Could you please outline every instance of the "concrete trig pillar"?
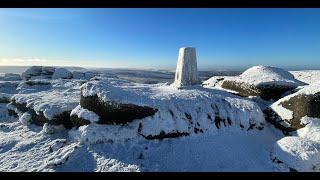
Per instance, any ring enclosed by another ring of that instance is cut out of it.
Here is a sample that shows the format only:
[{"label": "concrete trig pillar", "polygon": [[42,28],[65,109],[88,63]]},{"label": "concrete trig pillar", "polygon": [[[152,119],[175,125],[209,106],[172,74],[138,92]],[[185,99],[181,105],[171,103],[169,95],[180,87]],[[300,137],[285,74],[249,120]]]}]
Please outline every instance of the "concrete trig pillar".
[{"label": "concrete trig pillar", "polygon": [[197,68],[196,49],[192,47],[184,47],[179,49],[179,53],[176,71],[175,76],[175,80],[173,84],[173,86],[180,88],[185,86],[189,86],[192,85],[199,83],[199,78]]}]

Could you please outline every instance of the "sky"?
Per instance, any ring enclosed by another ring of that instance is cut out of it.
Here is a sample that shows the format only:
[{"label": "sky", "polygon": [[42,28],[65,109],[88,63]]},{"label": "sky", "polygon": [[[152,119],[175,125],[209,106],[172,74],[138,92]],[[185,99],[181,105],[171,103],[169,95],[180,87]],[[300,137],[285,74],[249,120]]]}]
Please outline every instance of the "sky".
[{"label": "sky", "polygon": [[241,69],[256,65],[268,65],[280,67],[287,69],[320,69],[320,9],[314,9],[250,8],[246,9],[234,8],[169,8],[165,9],[157,8],[142,8],[138,9],[132,8],[89,8],[79,9],[75,8],[37,9],[10,9],[0,8],[0,66],[11,65],[42,65],[90,67],[160,69],[174,69],[176,66],[179,48],[189,46],[196,48],[198,65],[199,69]]}]

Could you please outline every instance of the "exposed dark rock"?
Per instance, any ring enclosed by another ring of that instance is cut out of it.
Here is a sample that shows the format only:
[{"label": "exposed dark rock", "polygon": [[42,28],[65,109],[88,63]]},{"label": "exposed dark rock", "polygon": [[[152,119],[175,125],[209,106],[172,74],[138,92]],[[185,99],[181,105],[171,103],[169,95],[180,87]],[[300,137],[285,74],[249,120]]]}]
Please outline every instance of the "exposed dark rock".
[{"label": "exposed dark rock", "polygon": [[292,128],[297,129],[304,127],[304,125],[300,124],[300,119],[305,116],[316,118],[320,118],[320,92],[312,95],[300,94],[295,96],[291,98],[287,101],[280,103],[283,107],[292,111],[293,113],[293,119],[290,119],[289,122]]},{"label": "exposed dark rock", "polygon": [[76,115],[71,115],[70,118],[71,121],[74,126],[77,127],[90,124],[90,121],[86,120],[87,119],[80,118]]},{"label": "exposed dark rock", "polygon": [[94,112],[101,117],[98,123],[103,124],[113,124],[111,123],[120,124],[125,124],[129,122],[131,122],[136,119],[141,119],[150,116],[154,115],[158,110],[150,107],[134,105],[135,104],[121,104],[114,102],[103,102],[103,101],[99,99],[97,95],[93,96],[85,97],[81,95],[80,101],[80,105],[84,108]]},{"label": "exposed dark rock", "polygon": [[245,96],[259,96],[263,99],[267,100],[274,99],[272,100],[277,100],[281,98],[283,94],[287,92],[295,89],[295,87],[289,87],[276,85],[270,86],[272,85],[264,86],[256,86],[242,82],[241,83],[239,82],[227,80],[226,80],[222,83],[221,87],[235,91],[239,93],[239,94],[236,95]]},{"label": "exposed dark rock", "polygon": [[283,121],[279,115],[270,108],[266,108],[263,112],[265,116],[265,120],[270,123],[276,128],[280,130],[286,135],[290,134],[288,133],[290,132],[296,130],[290,127],[283,126],[281,122],[283,122]]}]

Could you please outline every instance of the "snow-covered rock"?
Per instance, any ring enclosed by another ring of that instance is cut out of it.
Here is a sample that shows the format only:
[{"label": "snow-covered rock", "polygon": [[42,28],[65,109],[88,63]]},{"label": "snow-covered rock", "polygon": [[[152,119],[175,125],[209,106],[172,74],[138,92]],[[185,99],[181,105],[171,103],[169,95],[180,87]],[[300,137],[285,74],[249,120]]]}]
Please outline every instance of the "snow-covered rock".
[{"label": "snow-covered rock", "polygon": [[24,94],[37,92],[50,90],[52,87],[52,85],[50,81],[46,80],[30,80],[26,81],[23,81],[17,86],[16,91],[21,94]]},{"label": "snow-covered rock", "polygon": [[284,97],[284,98],[280,99],[271,105],[271,109],[275,114],[276,121],[287,123],[291,128],[298,129],[305,126],[301,124],[301,118],[305,116],[317,118],[320,118],[320,82],[309,85],[300,90],[293,94]]},{"label": "snow-covered rock", "polygon": [[285,137],[277,141],[274,146],[272,154],[274,158],[282,162],[289,167],[295,170],[300,171],[315,171],[320,172],[320,119],[314,118],[310,118],[306,116],[302,118],[301,122],[307,126],[298,130],[295,136],[291,136]]},{"label": "snow-covered rock", "polygon": [[73,80],[63,80],[53,80],[50,82],[51,88],[47,90],[43,91],[39,90],[35,92],[27,92],[16,94],[10,99],[12,103],[19,111],[24,112],[29,111],[32,115],[32,119],[31,123],[42,125],[45,123],[58,125],[62,124],[69,128],[73,126],[70,120],[70,113],[79,103],[80,92],[79,87],[80,84]]},{"label": "snow-covered rock", "polygon": [[30,123],[32,116],[29,112],[27,112],[23,113],[19,118],[19,121],[24,125],[28,125]]},{"label": "snow-covered rock", "polygon": [[229,77],[223,81],[221,86],[226,89],[237,91],[239,95],[246,96],[260,96],[264,99],[271,99],[276,100],[282,97],[280,96],[288,91],[292,90],[300,86],[306,84],[295,79],[293,75],[286,71],[282,69],[274,67],[266,66],[255,66],[250,68],[244,72],[239,76],[233,77]]},{"label": "snow-covered rock", "polygon": [[3,77],[0,77],[0,80],[3,81],[19,81],[23,79],[21,77],[20,74],[9,73],[5,73]]},{"label": "snow-covered rock", "polygon": [[0,82],[0,93],[15,94],[17,92],[16,89],[18,86],[19,82],[2,81],[0,81]]},{"label": "snow-covered rock", "polygon": [[196,49],[191,47],[184,47],[179,49],[179,54],[176,71],[175,78],[175,82],[174,80],[173,86],[180,88],[181,87],[192,85],[199,83],[199,78],[198,73],[197,66]]},{"label": "snow-covered rock", "polygon": [[[192,133],[199,133],[208,130],[216,130],[222,127],[234,126],[240,128],[248,130],[253,129],[263,129],[264,121],[263,114],[260,109],[255,103],[225,92],[204,88],[200,86],[190,88],[178,89],[166,84],[154,84],[156,85],[134,83],[120,79],[106,78],[105,79],[95,80],[88,82],[81,86],[81,96],[80,105],[84,108],[94,112],[101,117],[98,123],[107,124],[121,122],[129,122],[132,126],[135,124],[134,128],[142,136],[148,139],[160,139],[168,137],[175,137],[188,135]],[[139,117],[135,116],[137,112],[142,112],[143,116]]]},{"label": "snow-covered rock", "polygon": [[73,75],[70,71],[64,68],[56,68],[52,76],[52,79],[72,79]]},{"label": "snow-covered rock", "polygon": [[50,79],[55,71],[55,69],[54,67],[36,66],[31,66],[31,67],[27,69],[23,72],[21,76],[24,80],[37,79]]},{"label": "snow-covered rock", "polygon": [[86,109],[83,108],[79,105],[71,111],[70,118],[73,124],[77,127],[89,124],[93,122],[94,123],[99,121],[99,116],[95,113]]}]

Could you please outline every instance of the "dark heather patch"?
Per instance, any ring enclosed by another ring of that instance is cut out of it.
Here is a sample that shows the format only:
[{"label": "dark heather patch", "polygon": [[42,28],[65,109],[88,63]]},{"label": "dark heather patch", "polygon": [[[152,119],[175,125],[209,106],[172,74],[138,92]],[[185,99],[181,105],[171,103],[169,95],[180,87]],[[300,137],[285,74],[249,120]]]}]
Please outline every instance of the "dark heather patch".
[{"label": "dark heather patch", "polygon": [[114,102],[103,102],[103,101],[99,99],[97,95],[85,97],[81,95],[80,102],[80,104],[82,107],[94,112],[100,116],[100,120],[97,122],[100,124],[125,124],[131,122],[136,119],[141,119],[149,116],[153,116],[158,110],[150,107],[144,106],[140,106],[132,104],[121,104]]},{"label": "dark heather patch", "polygon": [[190,134],[186,132],[176,132],[166,133],[163,131],[161,131],[159,135],[153,135],[155,136],[150,135],[146,136],[142,135],[145,139],[152,140],[158,139],[161,140],[167,138],[175,138],[183,136],[187,136]]},{"label": "dark heather patch", "polygon": [[291,110],[293,113],[293,119],[289,120],[290,126],[294,129],[298,129],[303,127],[305,126],[300,124],[300,119],[305,116],[316,118],[320,118],[320,92],[313,95],[307,95],[303,94],[295,96],[291,98],[287,101],[285,101],[280,104],[281,105],[285,108]]},{"label": "dark heather patch", "polygon": [[240,126],[241,128],[245,128],[244,127],[241,123]]}]

